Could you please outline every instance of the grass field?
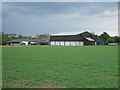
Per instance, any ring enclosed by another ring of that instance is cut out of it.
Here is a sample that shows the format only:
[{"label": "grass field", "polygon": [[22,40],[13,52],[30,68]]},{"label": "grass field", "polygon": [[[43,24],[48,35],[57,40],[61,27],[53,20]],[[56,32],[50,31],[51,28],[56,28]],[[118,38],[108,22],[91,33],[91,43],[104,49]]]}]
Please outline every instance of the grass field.
[{"label": "grass field", "polygon": [[3,62],[3,69],[2,67],[3,73],[3,88],[21,88],[25,87],[30,88],[117,88],[118,86],[118,47],[116,46],[13,46],[9,47],[3,47],[3,56],[2,54]]}]

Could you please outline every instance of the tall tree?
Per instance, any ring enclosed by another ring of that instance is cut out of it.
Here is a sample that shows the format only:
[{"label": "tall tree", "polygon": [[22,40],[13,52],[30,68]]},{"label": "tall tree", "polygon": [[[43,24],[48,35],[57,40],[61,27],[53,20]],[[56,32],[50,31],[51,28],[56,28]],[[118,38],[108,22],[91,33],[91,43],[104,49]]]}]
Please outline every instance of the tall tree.
[{"label": "tall tree", "polygon": [[115,41],[114,37],[109,37],[107,40],[108,43],[115,43]]},{"label": "tall tree", "polygon": [[116,36],[114,36],[115,43],[120,43],[120,37]]},{"label": "tall tree", "polygon": [[37,33],[36,38],[49,38],[50,35],[48,34],[38,34]]},{"label": "tall tree", "polygon": [[23,39],[25,37],[21,34],[19,34],[17,38],[19,39]]},{"label": "tall tree", "polygon": [[18,34],[12,33],[14,34],[10,33],[12,34],[8,34],[8,37],[11,39],[9,40],[16,39],[17,35]]},{"label": "tall tree", "polygon": [[9,34],[2,32],[2,45],[4,45],[8,44],[9,39],[10,41]]},{"label": "tall tree", "polygon": [[0,32],[0,45],[2,45],[2,32]]},{"label": "tall tree", "polygon": [[108,44],[107,40],[109,39],[107,38],[110,38],[109,34],[106,32],[102,32],[104,33],[100,35],[100,36],[104,42],[104,44]]},{"label": "tall tree", "polygon": [[38,36],[41,38],[48,38],[50,36],[47,34],[42,34]]}]

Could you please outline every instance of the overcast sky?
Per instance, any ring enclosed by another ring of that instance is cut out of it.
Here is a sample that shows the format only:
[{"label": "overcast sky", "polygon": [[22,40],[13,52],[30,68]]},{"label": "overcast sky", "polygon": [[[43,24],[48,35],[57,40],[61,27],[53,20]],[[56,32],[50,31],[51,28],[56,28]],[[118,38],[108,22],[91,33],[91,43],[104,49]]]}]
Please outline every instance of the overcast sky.
[{"label": "overcast sky", "polygon": [[118,3],[116,2],[72,2],[15,2],[3,2],[2,8],[3,8],[2,14],[3,18],[2,26],[3,26],[2,30],[7,33],[14,33],[26,35],[33,35],[46,33],[47,34],[73,34],[86,31],[94,32],[96,34],[101,34],[101,33],[106,31],[107,32],[111,35],[114,36],[114,35],[118,35]]}]

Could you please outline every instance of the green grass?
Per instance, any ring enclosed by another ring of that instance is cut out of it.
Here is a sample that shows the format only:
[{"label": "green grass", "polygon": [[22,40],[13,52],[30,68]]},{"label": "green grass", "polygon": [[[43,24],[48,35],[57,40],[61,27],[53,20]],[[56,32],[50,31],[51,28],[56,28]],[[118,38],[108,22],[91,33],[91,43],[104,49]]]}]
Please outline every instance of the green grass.
[{"label": "green grass", "polygon": [[21,88],[25,87],[30,88],[117,88],[118,86],[118,47],[116,46],[13,46],[11,47],[3,47],[3,69],[3,88]]}]

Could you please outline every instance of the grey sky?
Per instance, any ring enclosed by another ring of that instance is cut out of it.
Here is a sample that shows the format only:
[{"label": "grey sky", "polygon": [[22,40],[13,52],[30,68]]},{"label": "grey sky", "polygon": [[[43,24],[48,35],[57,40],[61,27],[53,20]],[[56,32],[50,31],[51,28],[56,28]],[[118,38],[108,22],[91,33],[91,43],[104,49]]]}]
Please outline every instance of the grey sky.
[{"label": "grey sky", "polygon": [[72,34],[77,33],[88,30],[88,31],[93,32],[97,33],[95,34],[100,34],[105,31],[109,33],[111,35],[117,35],[118,27],[118,9],[117,2],[73,2],[17,2],[19,3],[11,2],[4,2],[3,5],[3,14],[2,12],[3,18],[3,23],[2,21],[3,27],[3,31],[9,33],[14,33],[26,35],[33,35],[46,33],[51,34]]},{"label": "grey sky", "polygon": [[4,2],[119,2],[119,0],[1,0]]}]

